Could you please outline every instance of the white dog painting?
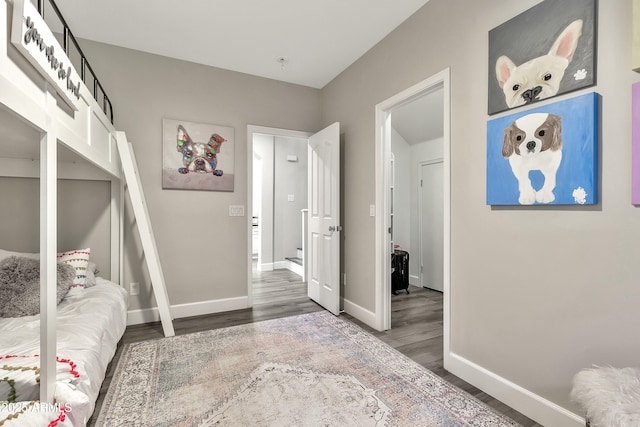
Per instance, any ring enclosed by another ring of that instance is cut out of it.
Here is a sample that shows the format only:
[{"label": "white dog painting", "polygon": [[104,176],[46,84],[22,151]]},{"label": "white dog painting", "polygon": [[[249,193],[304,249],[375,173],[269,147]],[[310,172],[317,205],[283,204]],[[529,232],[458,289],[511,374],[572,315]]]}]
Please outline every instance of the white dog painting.
[{"label": "white dog painting", "polygon": [[545,205],[592,204],[597,203],[598,186],[596,177],[598,145],[598,114],[599,98],[597,94],[592,93],[490,120],[487,124],[487,205]]},{"label": "white dog painting", "polygon": [[505,95],[505,101],[509,108],[515,107],[553,96],[558,93],[564,73],[573,57],[582,33],[583,21],[579,19],[569,24],[556,40],[547,54],[537,57],[517,66],[513,62],[509,57],[504,55],[499,57],[496,63],[496,78]]},{"label": "white dog painting", "polygon": [[[530,205],[535,202],[542,203],[554,202],[555,198],[553,191],[556,185],[556,174],[562,159],[562,134],[561,117],[553,114],[543,113],[532,113],[515,120],[505,131],[502,154],[508,160],[514,175],[518,181],[519,203],[525,205]],[[529,178],[529,174],[533,169],[541,172],[544,178],[543,186],[537,192],[533,187]]]},{"label": "white dog painting", "polygon": [[493,29],[489,33],[489,69],[488,110],[490,114],[526,105],[595,84],[596,63],[595,58],[595,0],[546,0]]}]

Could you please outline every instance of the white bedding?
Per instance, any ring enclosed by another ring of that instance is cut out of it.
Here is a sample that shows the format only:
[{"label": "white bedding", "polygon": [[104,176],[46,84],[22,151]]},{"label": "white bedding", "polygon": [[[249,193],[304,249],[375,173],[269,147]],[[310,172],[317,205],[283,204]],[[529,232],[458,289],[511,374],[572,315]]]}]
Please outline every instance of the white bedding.
[{"label": "white bedding", "polygon": [[[108,364],[114,355],[117,345],[126,327],[127,303],[127,293],[123,288],[102,278],[96,277],[96,286],[84,289],[82,293],[66,297],[58,306],[57,315],[57,356],[61,359],[68,359],[74,363],[77,374],[71,375],[71,365],[65,362],[59,363],[55,395],[56,401],[67,405],[68,412],[65,421],[59,420],[57,426],[71,425],[84,426],[92,413]],[[31,356],[39,354],[39,316],[28,316],[16,318],[0,318],[0,366],[7,360],[16,362],[18,358],[6,359],[6,356],[20,355]],[[29,422],[31,416],[42,415],[30,410],[14,420],[5,422],[3,426],[36,425]],[[0,402],[0,421],[6,417],[11,407]]]}]

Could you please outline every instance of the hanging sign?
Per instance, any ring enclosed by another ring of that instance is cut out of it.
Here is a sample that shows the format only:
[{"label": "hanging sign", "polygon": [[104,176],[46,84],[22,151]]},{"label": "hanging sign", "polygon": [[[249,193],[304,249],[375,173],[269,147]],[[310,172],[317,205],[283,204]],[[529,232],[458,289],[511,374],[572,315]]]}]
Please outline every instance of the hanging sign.
[{"label": "hanging sign", "polygon": [[58,94],[74,111],[78,111],[77,103],[80,98],[80,91],[81,79],[64,50],[37,10],[33,3],[29,0],[13,0],[13,16],[11,42],[26,58],[53,86]]}]

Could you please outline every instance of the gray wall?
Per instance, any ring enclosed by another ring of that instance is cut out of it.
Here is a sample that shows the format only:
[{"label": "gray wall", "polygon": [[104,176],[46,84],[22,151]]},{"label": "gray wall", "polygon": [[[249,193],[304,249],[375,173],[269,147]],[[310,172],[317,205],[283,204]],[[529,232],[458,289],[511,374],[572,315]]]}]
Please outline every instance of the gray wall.
[{"label": "gray wall", "polygon": [[[284,261],[286,257],[297,257],[297,248],[302,248],[302,221],[301,210],[307,208],[307,139],[275,137],[275,159],[274,224],[274,262]],[[287,155],[297,155],[298,162],[287,162]],[[294,201],[287,200],[289,195],[294,195]]]},{"label": "gray wall", "polygon": [[323,122],[327,124],[340,120],[345,141],[345,262],[349,269],[349,285],[345,289],[345,298],[374,312],[374,219],[368,216],[368,205],[374,202],[374,105],[450,66],[451,74],[451,326],[451,351],[559,405],[577,411],[568,399],[573,374],[596,363],[637,367],[640,348],[636,325],[640,324],[638,272],[639,257],[640,211],[630,204],[631,84],[640,79],[631,69],[631,2],[627,0],[607,0],[599,3],[598,62],[598,84],[595,89],[602,97],[601,166],[601,202],[597,207],[491,208],[485,205],[488,31],[539,2],[532,0],[515,1],[505,0],[432,0],[323,89]]},{"label": "gray wall", "polygon": [[[58,219],[57,234],[59,252],[89,247],[91,251],[91,261],[95,262],[100,270],[100,276],[110,278],[110,181],[92,181],[58,180],[58,206],[57,213]],[[34,253],[39,252],[39,179],[0,177],[0,193],[3,201],[0,206],[0,248],[12,251]]]},{"label": "gray wall", "polygon": [[[83,42],[82,46],[114,104],[115,126],[126,133],[129,140],[133,143],[171,304],[182,304],[247,296],[247,217],[228,217],[228,205],[247,205],[247,124],[308,131],[318,131],[321,121],[321,94],[320,90],[275,81],[98,43]],[[162,155],[161,118],[168,118],[229,126],[235,128],[235,192],[222,192],[166,190],[161,189]],[[149,282],[134,224],[128,207],[125,234],[125,284],[135,281],[141,282],[141,296],[132,298],[130,308],[147,308],[153,304]],[[245,215],[252,215],[246,208]]]}]

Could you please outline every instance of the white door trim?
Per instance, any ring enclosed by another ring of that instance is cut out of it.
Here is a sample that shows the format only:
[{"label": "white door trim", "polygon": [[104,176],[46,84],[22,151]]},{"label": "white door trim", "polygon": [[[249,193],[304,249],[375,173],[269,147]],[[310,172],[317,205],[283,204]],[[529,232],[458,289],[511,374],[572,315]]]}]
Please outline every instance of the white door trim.
[{"label": "white door trim", "polygon": [[391,256],[390,237],[388,233],[390,204],[388,191],[390,180],[389,162],[391,149],[390,144],[390,114],[393,109],[409,102],[437,88],[444,87],[444,133],[443,137],[444,151],[444,262],[444,304],[443,308],[444,324],[444,347],[443,355],[446,363],[449,356],[450,340],[450,238],[451,232],[450,209],[451,198],[450,169],[451,158],[450,139],[450,69],[448,68],[376,105],[375,110],[375,151],[376,201],[375,252],[376,330],[388,330],[391,326],[391,289],[389,265]]},{"label": "white door trim", "polygon": [[308,139],[313,133],[309,132],[284,129],[261,126],[253,125],[247,125],[247,199],[246,203],[247,207],[245,211],[246,220],[247,266],[247,308],[253,307],[252,282],[252,213],[253,191],[253,138],[254,134],[262,134],[295,138]]}]

